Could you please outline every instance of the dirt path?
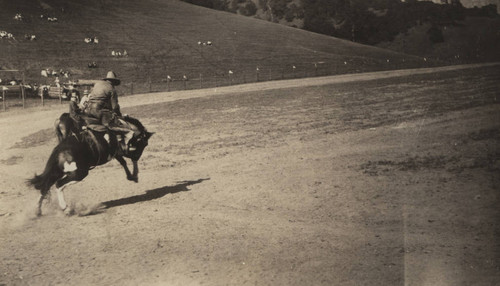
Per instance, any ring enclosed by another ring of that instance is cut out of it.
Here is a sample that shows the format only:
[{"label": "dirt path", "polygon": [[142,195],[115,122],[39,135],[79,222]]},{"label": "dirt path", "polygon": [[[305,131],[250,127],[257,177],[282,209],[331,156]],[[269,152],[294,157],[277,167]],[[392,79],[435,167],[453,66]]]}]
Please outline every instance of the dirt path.
[{"label": "dirt path", "polygon": [[[13,285],[418,285],[494,285],[500,278],[498,235],[498,194],[500,163],[499,67],[495,65],[468,72],[455,71],[327,85],[339,78],[319,79],[306,87],[286,88],[283,82],[265,83],[251,91],[248,85],[209,90],[156,94],[123,98],[124,109],[142,120],[149,129],[156,132],[140,163],[139,184],[127,182],[119,164],[113,163],[94,169],[87,178],[67,191],[67,198],[80,212],[100,202],[108,206],[104,212],[84,217],[66,217],[60,212],[54,199],[43,207],[44,216],[33,220],[33,207],[38,195],[23,184],[24,180],[42,169],[55,141],[50,128],[55,117],[63,110],[29,110],[8,117],[24,124],[13,130],[6,115],[0,115],[0,130],[10,138],[2,139],[0,165],[0,284]],[[280,89],[262,90],[273,84]]]},{"label": "dirt path", "polygon": [[141,95],[140,99],[136,97],[130,97],[122,101],[123,107],[134,106],[141,104],[151,104],[164,102],[181,99],[185,99],[209,96],[210,95],[221,95],[255,91],[262,91],[289,88],[315,86],[362,81],[377,80],[415,75],[435,73],[451,71],[476,69],[482,67],[492,67],[500,65],[500,63],[485,63],[481,64],[457,65],[440,67],[386,71],[330,76],[310,78],[263,82],[216,88],[173,92],[164,92]]}]

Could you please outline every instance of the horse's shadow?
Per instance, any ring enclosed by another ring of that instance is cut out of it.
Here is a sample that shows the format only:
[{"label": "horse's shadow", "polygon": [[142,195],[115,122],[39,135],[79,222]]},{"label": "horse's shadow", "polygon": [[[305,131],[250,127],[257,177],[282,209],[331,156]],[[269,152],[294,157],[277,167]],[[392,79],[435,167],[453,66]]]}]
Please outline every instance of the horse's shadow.
[{"label": "horse's shadow", "polygon": [[210,180],[208,178],[191,181],[187,181],[181,182],[174,186],[166,186],[150,190],[147,190],[144,194],[132,196],[114,200],[106,201],[99,204],[97,208],[90,210],[85,213],[80,213],[80,215],[91,215],[98,214],[104,211],[104,210],[116,207],[133,204],[153,200],[158,199],[168,194],[172,194],[180,192],[189,191],[188,186],[200,183],[206,180]]}]

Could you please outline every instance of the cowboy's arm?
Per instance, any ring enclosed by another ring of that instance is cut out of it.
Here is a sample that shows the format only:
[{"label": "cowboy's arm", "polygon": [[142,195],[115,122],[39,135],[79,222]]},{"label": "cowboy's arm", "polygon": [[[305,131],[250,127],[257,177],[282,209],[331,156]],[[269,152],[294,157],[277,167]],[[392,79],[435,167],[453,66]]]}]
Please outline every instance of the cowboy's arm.
[{"label": "cowboy's arm", "polygon": [[118,103],[118,96],[116,90],[113,89],[111,93],[111,108],[113,112],[120,116],[122,115],[120,109],[120,107]]}]

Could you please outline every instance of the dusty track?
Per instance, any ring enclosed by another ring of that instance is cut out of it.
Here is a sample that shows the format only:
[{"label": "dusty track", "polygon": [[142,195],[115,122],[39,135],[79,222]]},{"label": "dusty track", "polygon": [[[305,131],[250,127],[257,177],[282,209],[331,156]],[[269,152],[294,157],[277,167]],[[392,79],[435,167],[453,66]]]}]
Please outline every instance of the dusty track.
[{"label": "dusty track", "polygon": [[[211,95],[223,95],[244,92],[273,90],[277,89],[312,86],[318,86],[330,84],[360,81],[376,80],[399,77],[457,70],[468,70],[483,67],[487,67],[500,65],[500,63],[487,63],[483,64],[476,64],[414,69],[375,72],[334,76],[330,76],[292,80],[273,81],[216,88],[173,92],[162,92],[125,97],[120,100],[121,106],[125,108],[134,106],[167,102],[178,100],[210,96]],[[2,150],[10,146],[37,128],[43,129],[48,126],[52,127],[53,120],[62,112],[66,112],[67,106],[64,105],[60,107],[53,106],[42,108],[44,111],[37,111],[41,108],[32,108],[20,111],[0,114],[0,130],[4,135],[0,141],[0,149]]]},{"label": "dusty track", "polygon": [[53,202],[44,206],[42,218],[32,219],[36,193],[23,184],[25,179],[42,170],[46,159],[55,143],[51,129],[53,120],[65,107],[52,110],[34,109],[0,116],[1,145],[0,180],[2,186],[0,206],[0,283],[10,285],[391,285],[493,285],[499,278],[498,213],[500,101],[498,69],[497,65],[483,68],[458,68],[464,72],[431,70],[417,76],[406,77],[401,72],[344,76],[268,83],[196,91],[152,94],[122,98],[125,111],[142,119],[149,129],[156,132],[140,164],[141,171],[139,184],[129,183],[117,163],[94,169],[86,180],[68,189],[67,196],[79,210],[103,202],[109,207],[103,213],[85,217],[64,217]]}]

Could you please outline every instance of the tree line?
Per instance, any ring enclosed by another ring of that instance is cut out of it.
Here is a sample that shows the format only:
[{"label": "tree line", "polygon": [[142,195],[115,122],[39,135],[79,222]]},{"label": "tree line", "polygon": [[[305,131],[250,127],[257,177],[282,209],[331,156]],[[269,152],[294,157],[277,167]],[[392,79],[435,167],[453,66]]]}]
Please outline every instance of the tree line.
[{"label": "tree line", "polygon": [[[462,6],[459,0],[443,0],[446,5],[440,5],[427,1],[407,0],[403,2],[399,0],[183,0],[183,1],[208,8],[236,13],[247,16],[257,16],[273,22],[288,23],[293,26],[314,32],[371,45],[386,41],[392,41],[398,34],[407,32],[411,27],[425,23],[430,23],[431,27],[428,32],[429,39],[434,42],[443,41],[441,27],[447,25],[460,25],[460,21],[464,20],[466,16],[497,17],[496,6],[492,5],[471,9],[467,9]],[[296,25],[301,22],[301,26]]]}]

